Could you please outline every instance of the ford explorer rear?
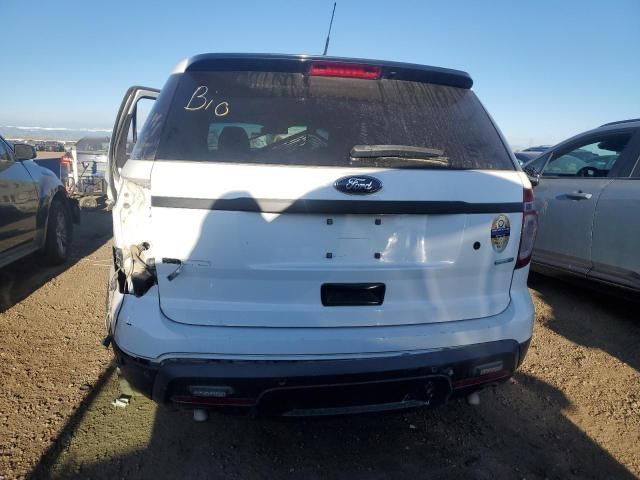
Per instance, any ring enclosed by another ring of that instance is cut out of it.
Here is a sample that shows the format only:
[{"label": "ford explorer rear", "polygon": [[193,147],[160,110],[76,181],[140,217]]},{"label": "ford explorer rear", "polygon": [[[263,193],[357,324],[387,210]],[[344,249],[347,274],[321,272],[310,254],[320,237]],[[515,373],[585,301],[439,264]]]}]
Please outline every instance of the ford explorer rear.
[{"label": "ford explorer rear", "polygon": [[[114,206],[114,263],[108,296],[108,342],[112,342],[125,382],[159,402],[196,408],[240,408],[257,413],[284,415],[328,415],[438,405],[454,395],[469,395],[487,385],[509,378],[522,360],[532,333],[533,308],[525,282],[537,223],[531,189],[499,131],[471,89],[472,79],[464,72],[418,65],[343,58],[277,55],[206,54],[180,62],[161,91],[135,86],[125,95],[112,136],[109,157],[109,187]],[[156,100],[140,132],[138,101]],[[127,141],[136,142],[129,155]]]}]

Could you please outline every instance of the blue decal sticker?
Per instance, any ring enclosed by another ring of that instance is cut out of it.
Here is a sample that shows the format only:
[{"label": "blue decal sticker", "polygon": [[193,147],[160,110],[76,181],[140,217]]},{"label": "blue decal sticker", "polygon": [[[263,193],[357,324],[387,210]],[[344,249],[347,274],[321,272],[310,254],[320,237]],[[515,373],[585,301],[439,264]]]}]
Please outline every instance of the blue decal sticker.
[{"label": "blue decal sticker", "polygon": [[493,247],[496,252],[500,253],[504,251],[508,244],[510,236],[510,224],[509,219],[505,214],[501,214],[494,219],[491,226],[491,242]]}]

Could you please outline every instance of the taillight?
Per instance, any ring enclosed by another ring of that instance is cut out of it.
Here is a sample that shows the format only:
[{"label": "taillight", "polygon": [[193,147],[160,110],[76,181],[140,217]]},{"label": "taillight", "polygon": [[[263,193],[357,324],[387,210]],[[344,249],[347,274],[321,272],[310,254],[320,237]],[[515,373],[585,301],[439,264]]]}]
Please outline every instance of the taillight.
[{"label": "taillight", "polygon": [[333,62],[320,61],[311,63],[308,75],[319,76],[346,77],[351,78],[372,79],[376,79],[380,78],[382,72],[382,68],[378,66]]},{"label": "taillight", "polygon": [[520,243],[515,269],[525,267],[530,262],[535,240],[537,229],[537,215],[534,203],[534,197],[532,189],[524,189],[524,207]]}]

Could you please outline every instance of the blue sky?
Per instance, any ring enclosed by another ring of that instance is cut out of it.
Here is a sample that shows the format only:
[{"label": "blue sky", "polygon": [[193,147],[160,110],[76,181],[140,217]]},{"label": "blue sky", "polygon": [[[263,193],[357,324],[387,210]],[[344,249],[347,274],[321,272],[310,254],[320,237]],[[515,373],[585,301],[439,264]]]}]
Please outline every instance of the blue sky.
[{"label": "blue sky", "polygon": [[[406,61],[468,70],[475,82],[475,90],[513,146],[555,142],[608,121],[640,116],[640,0],[459,0],[387,1],[339,0],[329,54]],[[80,128],[111,128],[123,92],[131,85],[162,86],[175,63],[189,55],[206,52],[255,52],[322,53],[332,0],[297,1],[293,0],[248,1],[192,0],[166,1],[103,0],[98,2],[63,0],[0,0],[2,74],[0,78],[0,125],[17,125]]]}]

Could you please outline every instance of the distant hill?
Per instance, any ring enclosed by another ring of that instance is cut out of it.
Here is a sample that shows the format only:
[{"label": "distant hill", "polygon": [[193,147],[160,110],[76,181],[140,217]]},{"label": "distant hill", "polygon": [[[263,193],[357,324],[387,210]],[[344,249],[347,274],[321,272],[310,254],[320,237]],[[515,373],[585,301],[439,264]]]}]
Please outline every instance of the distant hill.
[{"label": "distant hill", "polygon": [[78,129],[58,127],[40,127],[18,126],[6,126],[0,125],[0,135],[6,138],[30,140],[49,140],[74,141],[86,136],[91,136],[102,135],[107,136],[111,134],[111,129],[84,129],[78,128]]}]

